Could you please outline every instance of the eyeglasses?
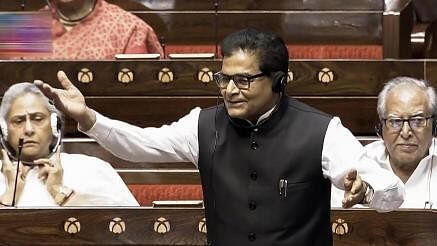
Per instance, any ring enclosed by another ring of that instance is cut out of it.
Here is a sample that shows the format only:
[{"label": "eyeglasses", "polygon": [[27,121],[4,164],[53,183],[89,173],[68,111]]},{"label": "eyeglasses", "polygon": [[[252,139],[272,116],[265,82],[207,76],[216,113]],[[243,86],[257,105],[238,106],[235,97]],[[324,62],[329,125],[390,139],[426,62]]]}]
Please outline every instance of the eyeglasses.
[{"label": "eyeglasses", "polygon": [[433,117],[431,116],[426,117],[418,116],[417,117],[413,117],[405,119],[392,117],[390,118],[383,119],[385,125],[388,129],[389,130],[393,132],[398,132],[403,128],[404,122],[408,122],[409,127],[414,131],[418,131],[423,129],[423,128],[427,126],[427,121]]},{"label": "eyeglasses", "polygon": [[266,75],[265,74],[264,72],[254,75],[244,75],[240,74],[230,75],[224,74],[220,72],[218,72],[213,75],[213,77],[217,85],[220,89],[226,89],[231,79],[234,82],[235,86],[239,89],[249,89],[250,87],[250,83],[254,81],[255,79]]}]

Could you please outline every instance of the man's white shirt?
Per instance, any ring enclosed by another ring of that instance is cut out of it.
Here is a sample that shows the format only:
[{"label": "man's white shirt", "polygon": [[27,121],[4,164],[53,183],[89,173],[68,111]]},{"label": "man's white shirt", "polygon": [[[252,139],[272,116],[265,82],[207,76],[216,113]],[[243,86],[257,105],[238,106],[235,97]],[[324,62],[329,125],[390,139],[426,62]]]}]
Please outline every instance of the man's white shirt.
[{"label": "man's white shirt", "polygon": [[[435,208],[437,205],[437,162],[436,139],[433,139],[428,155],[420,161],[417,167],[404,185],[405,187],[405,194],[404,201],[400,208],[429,208],[428,203],[425,207],[425,202],[432,202]],[[389,156],[383,141],[379,140],[365,146],[366,151],[366,155],[380,165],[384,169],[393,172],[389,160]],[[331,198],[331,207],[341,207],[341,201],[343,198],[343,192],[333,186]]]},{"label": "man's white shirt", "polygon": [[[120,158],[134,162],[191,162],[197,166],[199,153],[198,138],[198,121],[201,108],[195,108],[188,114],[172,124],[157,128],[153,127],[142,128],[120,121],[110,119],[96,112],[96,121],[92,128],[84,133],[95,139],[98,143]],[[380,211],[389,211],[397,208],[402,203],[404,191],[402,181],[390,171],[380,168],[378,164],[366,157],[364,148],[348,129],[344,127],[338,117],[334,117],[330,122],[326,132],[323,146],[321,167],[324,177],[329,178],[336,187],[343,188],[344,176],[352,169],[357,169],[360,177],[374,188],[374,198],[369,206]]]}]

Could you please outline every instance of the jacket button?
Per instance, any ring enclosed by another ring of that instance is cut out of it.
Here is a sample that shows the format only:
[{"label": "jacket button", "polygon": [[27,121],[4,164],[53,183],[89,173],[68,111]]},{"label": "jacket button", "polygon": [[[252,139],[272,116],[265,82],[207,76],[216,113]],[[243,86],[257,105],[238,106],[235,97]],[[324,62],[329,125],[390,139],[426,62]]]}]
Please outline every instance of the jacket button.
[{"label": "jacket button", "polygon": [[251,241],[255,241],[256,237],[254,233],[249,233],[248,236],[248,240]]},{"label": "jacket button", "polygon": [[257,206],[255,201],[250,201],[249,204],[249,209],[251,210],[255,210]]},{"label": "jacket button", "polygon": [[251,148],[254,150],[256,150],[258,148],[258,144],[256,142],[252,142],[251,144]]},{"label": "jacket button", "polygon": [[257,178],[257,173],[258,172],[254,171],[250,173],[250,178],[255,181]]}]

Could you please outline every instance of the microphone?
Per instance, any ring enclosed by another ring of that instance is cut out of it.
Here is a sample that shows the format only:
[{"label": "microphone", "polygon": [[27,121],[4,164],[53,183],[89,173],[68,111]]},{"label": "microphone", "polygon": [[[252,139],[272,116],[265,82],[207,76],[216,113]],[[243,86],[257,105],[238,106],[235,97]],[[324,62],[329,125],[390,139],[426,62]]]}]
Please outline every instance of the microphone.
[{"label": "microphone", "polygon": [[166,41],[164,36],[161,36],[159,40],[161,45],[163,49],[163,58],[161,59],[165,59],[166,57]]},{"label": "microphone", "polygon": [[21,137],[20,136],[18,146],[17,163],[17,167],[15,179],[14,188],[12,204],[12,207],[16,206],[15,205],[16,189],[17,189],[18,177],[20,162],[24,139]]}]

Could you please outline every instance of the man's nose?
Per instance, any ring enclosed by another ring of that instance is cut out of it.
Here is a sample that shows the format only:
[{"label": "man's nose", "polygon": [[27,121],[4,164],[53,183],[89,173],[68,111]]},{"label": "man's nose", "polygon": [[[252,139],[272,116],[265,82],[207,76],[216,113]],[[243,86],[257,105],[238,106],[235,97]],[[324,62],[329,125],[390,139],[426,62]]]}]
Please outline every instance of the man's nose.
[{"label": "man's nose", "polygon": [[401,127],[401,136],[405,138],[409,137],[411,135],[412,131],[411,127],[410,126],[408,121],[404,121]]},{"label": "man's nose", "polygon": [[229,94],[234,93],[239,93],[239,89],[238,88],[233,80],[234,79],[230,79],[230,80],[226,88],[226,92]]}]

